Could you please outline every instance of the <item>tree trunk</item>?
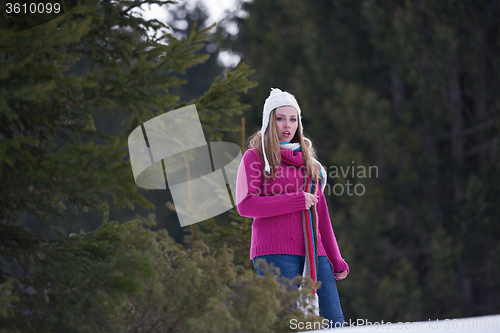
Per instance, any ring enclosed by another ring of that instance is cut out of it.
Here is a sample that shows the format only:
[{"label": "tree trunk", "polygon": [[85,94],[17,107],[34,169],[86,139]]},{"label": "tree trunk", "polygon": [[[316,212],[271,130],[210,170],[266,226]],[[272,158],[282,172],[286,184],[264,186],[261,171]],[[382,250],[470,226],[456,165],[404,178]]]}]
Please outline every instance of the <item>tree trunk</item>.
[{"label": "tree trunk", "polygon": [[[485,35],[484,29],[478,28],[476,33],[477,37],[475,45],[476,53],[475,65],[476,70],[474,90],[474,95],[475,117],[478,124],[486,120],[487,114],[486,91],[485,93],[486,85],[486,68]],[[473,142],[477,143],[486,140],[486,136],[482,133],[480,133]],[[478,157],[482,160],[484,158],[486,151],[484,150],[480,152]]]},{"label": "tree trunk", "polygon": [[457,50],[458,46],[455,42],[452,42],[451,50],[450,75],[449,89],[451,118],[451,149],[452,157],[456,164],[453,178],[454,186],[454,198],[457,202],[461,199],[463,192],[461,176],[461,172],[464,165],[464,137],[463,133],[464,123],[462,111],[461,91],[459,79],[459,67],[458,54]]},{"label": "tree trunk", "polygon": [[396,61],[391,64],[390,70],[391,84],[392,106],[397,118],[401,120],[403,111],[402,109],[403,105],[404,91],[403,83],[401,79],[401,61]]}]

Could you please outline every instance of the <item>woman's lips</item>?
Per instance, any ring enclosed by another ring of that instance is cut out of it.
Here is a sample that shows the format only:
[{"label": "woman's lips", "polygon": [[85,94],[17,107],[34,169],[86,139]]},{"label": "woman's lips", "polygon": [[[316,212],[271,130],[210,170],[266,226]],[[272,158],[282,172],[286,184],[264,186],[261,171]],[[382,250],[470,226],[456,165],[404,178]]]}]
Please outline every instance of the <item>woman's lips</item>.
[{"label": "woman's lips", "polygon": [[290,136],[290,132],[288,131],[286,131],[282,133],[284,134],[282,135],[286,136]]}]

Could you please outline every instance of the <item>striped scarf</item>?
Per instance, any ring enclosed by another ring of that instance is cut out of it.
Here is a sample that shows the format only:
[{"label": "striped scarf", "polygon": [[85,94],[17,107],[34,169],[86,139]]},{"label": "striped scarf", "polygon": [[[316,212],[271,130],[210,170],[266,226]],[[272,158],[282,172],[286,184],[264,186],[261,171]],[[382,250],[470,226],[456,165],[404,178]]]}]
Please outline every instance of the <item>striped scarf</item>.
[{"label": "striped scarf", "polygon": [[[312,205],[309,209],[304,209],[302,212],[302,224],[304,237],[305,251],[305,262],[303,276],[309,276],[313,281],[317,282],[318,262],[318,236],[318,217],[316,205]],[[320,194],[318,190],[322,188],[320,181],[314,182],[310,175],[305,174],[305,192],[306,192],[316,195]],[[316,289],[314,286],[312,291],[313,297],[313,312],[317,315],[319,315],[319,303]],[[284,143],[280,143],[280,147],[286,149],[292,149],[296,151],[300,150],[300,144]],[[300,167],[304,167],[306,163],[299,164],[286,158],[285,156],[281,156],[283,162],[292,165]],[[319,162],[314,165],[320,170]],[[321,182],[325,181],[323,175],[321,175]]]}]

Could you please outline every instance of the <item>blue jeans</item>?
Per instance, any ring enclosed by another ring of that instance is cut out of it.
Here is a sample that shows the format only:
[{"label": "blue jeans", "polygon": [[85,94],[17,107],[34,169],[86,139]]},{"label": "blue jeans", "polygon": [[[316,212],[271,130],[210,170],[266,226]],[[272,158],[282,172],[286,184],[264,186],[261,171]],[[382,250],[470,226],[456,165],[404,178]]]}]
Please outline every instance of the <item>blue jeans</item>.
[{"label": "blue jeans", "polygon": [[[318,280],[322,282],[321,286],[317,289],[317,293],[319,300],[320,314],[329,321],[331,329],[337,322],[337,327],[344,323],[344,319],[335,280],[331,266],[326,256],[318,256]],[[272,254],[255,257],[252,261],[260,277],[265,274],[257,268],[256,259],[263,258],[268,264],[273,263],[275,267],[279,268],[281,275],[291,280],[298,275],[302,276],[305,259],[305,256],[282,254]]]}]

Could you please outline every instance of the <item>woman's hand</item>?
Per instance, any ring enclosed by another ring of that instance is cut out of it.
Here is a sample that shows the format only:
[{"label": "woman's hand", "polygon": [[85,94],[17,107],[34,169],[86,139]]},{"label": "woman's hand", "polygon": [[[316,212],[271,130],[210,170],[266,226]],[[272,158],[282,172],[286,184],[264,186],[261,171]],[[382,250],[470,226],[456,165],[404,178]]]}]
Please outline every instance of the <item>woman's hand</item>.
[{"label": "woman's hand", "polygon": [[339,273],[334,273],[339,280],[341,280],[345,279],[348,273],[347,270],[342,270],[344,271],[340,271]]},{"label": "woman's hand", "polygon": [[310,207],[318,202],[318,197],[320,196],[315,195],[310,193],[304,192],[306,204],[306,208],[307,210],[311,208]]}]

